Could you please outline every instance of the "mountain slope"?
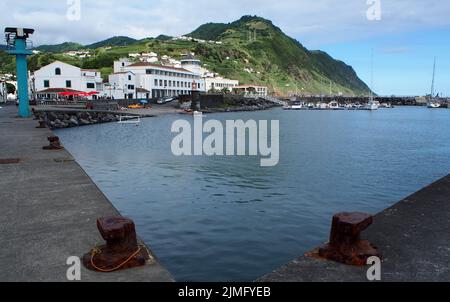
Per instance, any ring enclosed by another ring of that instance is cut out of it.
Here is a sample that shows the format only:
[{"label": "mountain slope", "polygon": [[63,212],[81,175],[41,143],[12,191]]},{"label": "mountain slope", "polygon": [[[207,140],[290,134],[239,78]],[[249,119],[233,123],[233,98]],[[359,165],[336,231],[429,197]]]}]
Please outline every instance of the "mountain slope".
[{"label": "mountain slope", "polygon": [[137,40],[129,37],[123,36],[116,36],[111,38],[92,44],[84,46],[89,49],[94,49],[102,47],[111,46],[109,47],[116,46],[125,46],[133,44],[137,42]]},{"label": "mountain slope", "polygon": [[207,23],[203,25],[202,25],[194,31],[187,35],[185,36],[187,36],[198,39],[207,40],[217,40],[220,35],[229,27],[229,24],[219,23]]},{"label": "mountain slope", "polygon": [[83,45],[82,45],[78,43],[68,42],[64,42],[64,43],[52,45],[41,45],[37,47],[34,48],[35,50],[48,52],[59,53],[59,52],[74,51],[79,50],[83,48]]},{"label": "mountain slope", "polygon": [[[246,79],[271,85],[274,91],[284,94],[290,91],[328,92],[330,85],[334,93],[367,93],[369,89],[366,84],[359,79],[352,67],[334,59],[326,53],[319,51],[309,51],[302,44],[286,35],[270,21],[259,17],[245,16],[238,20],[229,24],[217,23],[210,23],[203,25],[188,35],[197,39],[223,41],[229,49],[241,53],[240,58],[247,62],[246,66],[241,68],[250,68],[256,71],[256,75],[248,74]],[[239,77],[239,72],[232,72],[230,64],[220,64],[219,69],[226,74]],[[197,51],[207,58],[212,54],[208,46],[200,46]]]},{"label": "mountain slope", "polygon": [[83,45],[78,43],[70,42],[65,42],[60,44],[50,45],[41,45],[34,48],[36,50],[54,53],[58,53],[70,51],[75,51],[83,49],[95,49],[108,46],[124,46],[131,45],[138,42],[138,40],[129,37],[123,36],[116,36],[111,38],[98,42],[88,45]]}]

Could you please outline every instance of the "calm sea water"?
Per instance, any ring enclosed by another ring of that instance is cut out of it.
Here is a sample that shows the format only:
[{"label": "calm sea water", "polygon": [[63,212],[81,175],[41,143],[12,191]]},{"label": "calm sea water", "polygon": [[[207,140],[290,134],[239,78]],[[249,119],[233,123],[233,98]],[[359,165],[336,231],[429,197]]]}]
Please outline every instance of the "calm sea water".
[{"label": "calm sea water", "polygon": [[259,158],[243,157],[174,157],[169,146],[174,135],[169,132],[173,121],[180,118],[193,119],[186,116],[168,115],[143,120],[139,127],[114,123],[56,131],[66,147],[122,214],[135,220],[139,234],[178,281],[250,281],[309,251],[327,240],[332,214],[341,211],[363,211],[375,214],[426,185],[450,173],[450,110],[434,110],[410,107],[373,112],[357,111],[284,111],[278,109],[267,111],[207,115],[206,119],[212,118],[224,121],[228,119],[280,119],[280,164],[271,168],[260,168]]}]

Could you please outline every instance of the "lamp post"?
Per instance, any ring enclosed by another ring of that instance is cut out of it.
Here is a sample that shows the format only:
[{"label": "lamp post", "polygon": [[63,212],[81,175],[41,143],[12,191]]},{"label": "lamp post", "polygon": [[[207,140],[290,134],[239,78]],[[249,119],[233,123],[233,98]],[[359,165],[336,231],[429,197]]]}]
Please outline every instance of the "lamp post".
[{"label": "lamp post", "polygon": [[19,113],[20,117],[30,117],[31,115],[29,102],[28,87],[28,77],[27,56],[32,54],[33,51],[27,50],[27,39],[30,35],[34,33],[34,29],[16,28],[6,28],[5,31],[6,40],[8,45],[7,53],[16,57],[16,69],[18,89],[19,107]]}]

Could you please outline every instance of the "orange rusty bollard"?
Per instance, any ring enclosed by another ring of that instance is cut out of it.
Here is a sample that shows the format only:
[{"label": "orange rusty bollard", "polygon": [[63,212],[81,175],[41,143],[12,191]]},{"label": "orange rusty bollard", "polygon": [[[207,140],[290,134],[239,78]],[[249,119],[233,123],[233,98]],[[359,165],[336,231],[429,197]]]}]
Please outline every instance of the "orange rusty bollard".
[{"label": "orange rusty bollard", "polygon": [[47,123],[43,120],[39,120],[39,126],[35,127],[38,129],[48,128],[47,127]]},{"label": "orange rusty bollard", "polygon": [[92,249],[91,251],[83,256],[83,265],[90,270],[101,272],[111,272],[145,265],[150,256],[146,247],[138,244],[135,229],[135,225],[133,221],[127,218],[119,217],[98,218],[97,223],[98,229],[101,235],[106,241],[106,245]]},{"label": "orange rusty bollard", "polygon": [[60,143],[59,137],[55,136],[51,136],[47,138],[50,144],[48,146],[44,146],[43,149],[44,150],[59,150],[63,149],[63,148]]},{"label": "orange rusty bollard", "polygon": [[374,256],[381,257],[376,247],[366,240],[361,240],[360,233],[367,228],[373,223],[373,218],[370,214],[355,212],[351,213],[341,213],[334,215],[330,237],[330,242],[318,249],[319,257],[350,265],[363,266],[367,264],[367,258]]}]

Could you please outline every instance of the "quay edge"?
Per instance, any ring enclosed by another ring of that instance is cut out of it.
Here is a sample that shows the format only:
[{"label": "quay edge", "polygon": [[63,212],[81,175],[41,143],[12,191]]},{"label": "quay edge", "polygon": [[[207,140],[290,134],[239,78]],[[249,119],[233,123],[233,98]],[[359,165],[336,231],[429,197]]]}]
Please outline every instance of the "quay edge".
[{"label": "quay edge", "polygon": [[[38,122],[29,118],[18,118],[15,106],[7,106],[0,110],[0,150],[1,158],[20,158],[19,164],[0,164],[0,201],[0,210],[2,214],[0,221],[1,244],[0,249],[0,265],[2,269],[0,281],[15,282],[31,282],[44,281],[61,282],[68,281],[66,274],[69,267],[66,263],[68,257],[74,256],[81,257],[96,245],[104,243],[96,227],[96,218],[120,215],[116,209],[66,150],[56,151],[45,151],[41,148],[48,143],[47,137],[53,135],[49,129],[36,129]],[[138,268],[110,273],[96,273],[81,267],[81,281],[133,282],[171,282],[175,279],[160,263],[155,255],[151,264]]]}]

